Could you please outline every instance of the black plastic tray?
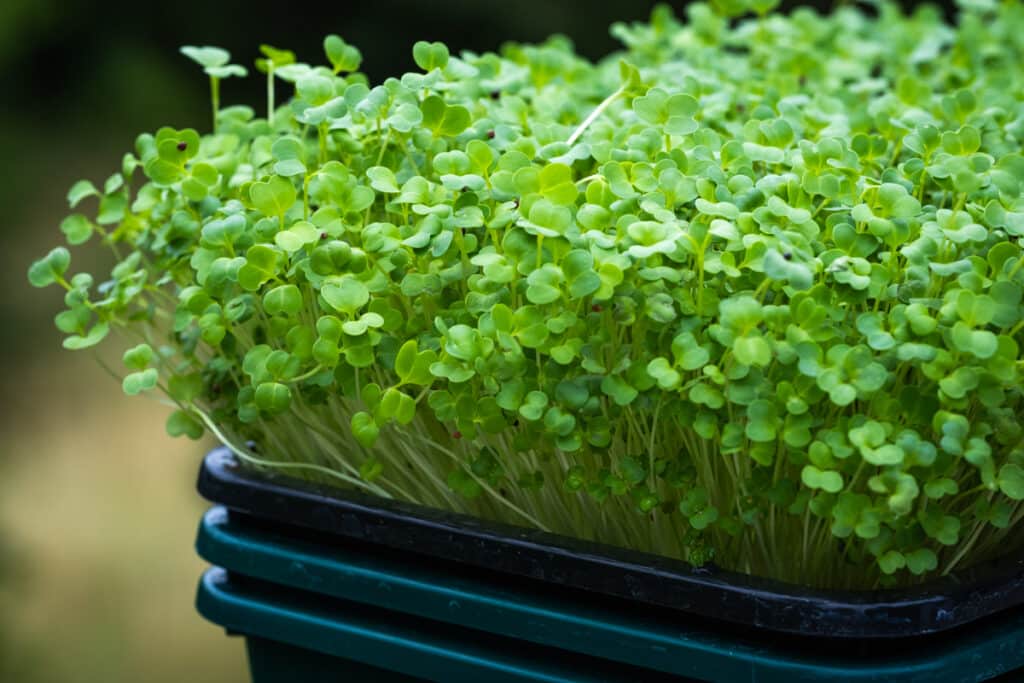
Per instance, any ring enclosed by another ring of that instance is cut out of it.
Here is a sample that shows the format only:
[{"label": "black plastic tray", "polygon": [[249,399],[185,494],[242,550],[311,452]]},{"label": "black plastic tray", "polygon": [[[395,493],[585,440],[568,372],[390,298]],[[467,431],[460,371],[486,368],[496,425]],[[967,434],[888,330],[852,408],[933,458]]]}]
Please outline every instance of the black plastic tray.
[{"label": "black plastic tray", "polygon": [[816,590],[705,566],[697,568],[677,560],[383,498],[355,491],[316,485],[284,475],[244,468],[225,447],[208,453],[199,474],[198,490],[206,499],[253,516],[296,527],[466,564],[491,572],[511,574],[768,631],[832,638],[906,638],[945,631],[1024,604],[1024,553],[963,571],[910,589],[861,592]]}]

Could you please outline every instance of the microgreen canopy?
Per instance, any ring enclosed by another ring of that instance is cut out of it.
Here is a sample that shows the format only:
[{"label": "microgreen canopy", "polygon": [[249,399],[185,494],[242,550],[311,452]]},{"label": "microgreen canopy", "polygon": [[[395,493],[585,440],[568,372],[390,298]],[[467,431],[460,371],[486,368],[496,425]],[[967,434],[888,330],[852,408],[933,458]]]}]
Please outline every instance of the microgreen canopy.
[{"label": "microgreen canopy", "polygon": [[[612,27],[627,49],[595,65],[581,58],[562,37],[537,45],[507,45],[500,54],[451,53],[443,43],[417,42],[412,51],[418,70],[373,86],[359,72],[361,53],[333,34],[323,42],[325,65],[300,64],[289,51],[263,45],[256,65],[268,78],[267,118],[245,106],[219,107],[219,80],[245,72],[216,47],[183,49],[210,76],[216,125],[212,134],[168,128],[140,136],[121,169],[100,186],[81,180],[67,195],[75,212],[60,225],[71,246],[99,239],[119,256],[109,279],[71,273],[70,253],[60,246],[28,269],[32,285],[64,288],[66,309],[55,320],[69,348],[90,348],[114,329],[130,338],[123,389],[131,394],[162,390],[177,404],[167,432],[195,438],[208,429],[247,460],[406,499],[814,585],[860,587],[909,582],[998,554],[1019,536],[1024,515],[1024,395],[1021,383],[1024,318],[1024,75],[1024,7],[1017,3],[966,3],[954,28],[928,7],[904,16],[895,2],[879,1],[876,19],[847,6],[826,17],[807,9],[772,15],[773,1],[689,4],[685,23],[660,6],[648,23]],[[276,78],[295,92],[278,108],[273,98]]]}]

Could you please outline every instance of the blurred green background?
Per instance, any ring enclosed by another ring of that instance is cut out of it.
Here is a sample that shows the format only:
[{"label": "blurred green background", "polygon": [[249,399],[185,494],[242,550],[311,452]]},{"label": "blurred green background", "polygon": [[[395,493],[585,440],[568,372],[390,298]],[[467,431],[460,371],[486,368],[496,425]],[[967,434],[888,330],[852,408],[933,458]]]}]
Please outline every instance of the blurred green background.
[{"label": "blurred green background", "polygon": [[[153,401],[126,398],[89,352],[65,353],[51,322],[61,303],[58,290],[31,290],[24,277],[28,264],[60,241],[59,221],[67,213],[66,190],[79,177],[100,182],[116,169],[138,133],[164,126],[203,128],[208,111],[206,78],[176,50],[182,44],[215,44],[230,49],[237,61],[251,66],[260,42],[293,49],[302,60],[320,61],[322,35],[334,31],[363,50],[365,70],[373,82],[412,69],[411,45],[417,39],[444,40],[454,51],[495,49],[505,40],[538,41],[555,32],[569,36],[582,54],[596,58],[617,47],[606,30],[612,21],[647,18],[652,1],[447,0],[304,3],[179,1],[168,3],[0,0],[0,207],[3,253],[0,341],[4,344],[0,455],[0,681],[68,681],[225,682],[246,680],[243,646],[197,616],[191,603],[202,564],[191,549],[195,528],[204,505],[192,489],[197,464],[208,445],[171,439],[164,434],[165,409]],[[260,105],[261,79],[226,81],[223,102]],[[103,351],[116,365],[118,350]]]}]

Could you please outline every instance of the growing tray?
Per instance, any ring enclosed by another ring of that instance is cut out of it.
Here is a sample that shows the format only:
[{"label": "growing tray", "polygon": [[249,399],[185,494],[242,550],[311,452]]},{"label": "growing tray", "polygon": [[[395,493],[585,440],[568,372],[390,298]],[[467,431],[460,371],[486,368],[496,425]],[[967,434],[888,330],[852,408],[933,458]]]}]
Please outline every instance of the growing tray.
[{"label": "growing tray", "polygon": [[[199,555],[212,564],[197,592],[196,608],[208,620],[248,639],[254,683],[336,682],[341,671],[347,683],[392,681],[379,671],[362,677],[352,674],[352,662],[434,681],[487,681],[491,683],[639,683],[702,681],[717,683],[978,683],[1006,673],[1005,681],[1019,680],[1024,671],[1024,610],[1012,610],[961,629],[912,638],[849,640],[774,633],[498,572],[351,539],[341,542],[327,534],[280,524],[215,505],[203,517],[195,543]],[[296,652],[270,678],[259,654],[269,640],[328,657],[320,677],[307,669],[312,660]]]},{"label": "growing tray", "polygon": [[332,537],[357,540],[475,567],[481,572],[512,575],[766,631],[839,639],[881,639],[910,638],[947,631],[1024,604],[1024,552],[907,589],[864,592],[817,590],[722,570],[713,566],[693,567],[678,560],[468,516],[328,486],[319,486],[281,474],[244,468],[225,447],[208,453],[199,474],[198,491],[208,500],[261,519],[316,533],[319,541]]}]

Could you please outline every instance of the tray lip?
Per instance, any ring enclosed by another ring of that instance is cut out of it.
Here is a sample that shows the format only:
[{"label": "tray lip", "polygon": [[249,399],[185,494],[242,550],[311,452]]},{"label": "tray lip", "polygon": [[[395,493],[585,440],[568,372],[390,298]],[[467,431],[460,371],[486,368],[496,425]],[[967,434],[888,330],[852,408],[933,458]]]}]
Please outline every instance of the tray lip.
[{"label": "tray lip", "polygon": [[[767,631],[819,638],[909,638],[944,632],[1024,604],[1024,550],[989,564],[968,568],[911,588],[858,591],[817,589],[729,571],[714,566],[694,567],[679,560],[410,503],[390,500],[362,492],[315,484],[280,473],[259,471],[240,463],[227,447],[217,447],[203,458],[196,489],[209,501],[252,516],[337,537],[354,538],[396,549],[450,560],[500,574],[513,575],[651,605]],[[403,530],[406,539],[426,536],[470,539],[490,552],[528,554],[539,560],[572,564],[576,575],[589,568],[615,572],[620,575],[619,590],[546,576],[446,553],[444,548],[395,542],[365,534],[366,523],[353,530],[336,523],[338,514]],[[665,582],[691,600],[684,606],[677,601],[653,599],[636,593],[635,587]]]}]

